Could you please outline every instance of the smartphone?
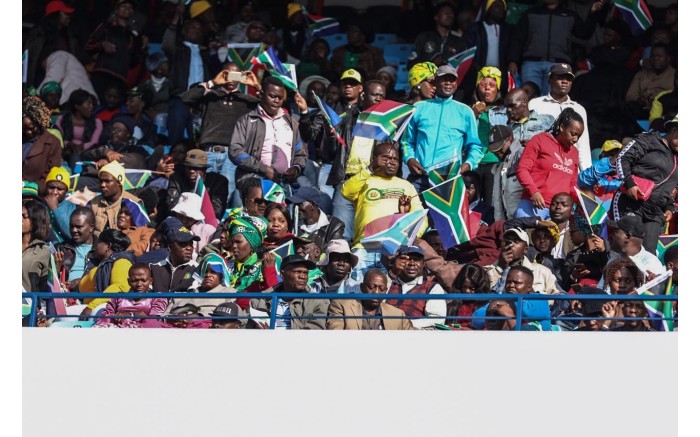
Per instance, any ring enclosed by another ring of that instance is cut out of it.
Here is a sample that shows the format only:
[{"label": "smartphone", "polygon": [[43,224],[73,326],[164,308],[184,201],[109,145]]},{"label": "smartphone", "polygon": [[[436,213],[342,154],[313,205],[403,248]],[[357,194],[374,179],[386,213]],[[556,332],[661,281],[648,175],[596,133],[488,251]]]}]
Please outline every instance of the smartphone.
[{"label": "smartphone", "polygon": [[226,77],[228,81],[237,82],[241,82],[245,77],[245,76],[242,72],[234,71],[228,71]]}]

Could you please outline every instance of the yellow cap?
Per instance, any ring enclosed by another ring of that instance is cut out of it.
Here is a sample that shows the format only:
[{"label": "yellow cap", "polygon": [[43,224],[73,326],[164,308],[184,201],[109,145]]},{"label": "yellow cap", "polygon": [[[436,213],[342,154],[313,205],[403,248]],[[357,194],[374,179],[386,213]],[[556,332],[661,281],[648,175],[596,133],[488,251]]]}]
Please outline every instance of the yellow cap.
[{"label": "yellow cap", "polygon": [[208,1],[204,0],[199,0],[201,1],[196,1],[191,4],[190,9],[190,14],[191,18],[195,18],[213,7]]},{"label": "yellow cap", "polygon": [[349,69],[345,71],[344,71],[342,75],[340,81],[348,79],[357,81],[358,83],[362,83],[362,79],[360,73],[357,71],[353,69]]},{"label": "yellow cap", "polygon": [[301,5],[297,3],[291,3],[287,5],[288,12],[287,13],[288,18],[291,18],[295,13],[299,12],[303,9]]},{"label": "yellow cap", "polygon": [[98,174],[105,172],[113,176],[117,180],[120,185],[124,186],[124,180],[126,179],[124,167],[117,161],[111,161],[109,164],[105,165],[98,170]]},{"label": "yellow cap", "polygon": [[622,145],[619,141],[615,140],[606,140],[601,148],[601,152],[608,152],[612,151],[616,149],[620,150],[623,146]]},{"label": "yellow cap", "polygon": [[50,169],[50,170],[45,180],[46,185],[50,182],[55,181],[60,182],[64,184],[68,187],[70,186],[70,175],[68,171],[62,167],[54,167]]}]

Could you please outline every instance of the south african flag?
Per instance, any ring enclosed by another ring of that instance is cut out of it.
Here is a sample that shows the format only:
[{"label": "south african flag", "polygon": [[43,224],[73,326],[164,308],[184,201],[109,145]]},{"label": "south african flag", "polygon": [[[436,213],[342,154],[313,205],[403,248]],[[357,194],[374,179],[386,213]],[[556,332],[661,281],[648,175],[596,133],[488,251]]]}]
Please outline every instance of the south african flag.
[{"label": "south african flag", "polygon": [[461,166],[460,160],[456,158],[447,162],[439,163],[432,167],[426,168],[429,182],[431,186],[435,186],[453,178],[460,174]]},{"label": "south african flag", "polygon": [[443,247],[447,249],[468,241],[476,234],[480,221],[476,216],[470,218],[469,201],[464,182],[460,175],[423,192],[422,196],[428,208],[435,227],[442,241]]},{"label": "south african flag", "polygon": [[670,247],[678,245],[678,237],[677,233],[672,235],[660,235],[657,244],[657,257],[663,262],[664,256],[666,252]]},{"label": "south african flag", "polygon": [[379,141],[384,141],[391,137],[400,135],[415,110],[414,106],[389,100],[385,100],[370,107],[359,115],[352,135],[373,139]]}]

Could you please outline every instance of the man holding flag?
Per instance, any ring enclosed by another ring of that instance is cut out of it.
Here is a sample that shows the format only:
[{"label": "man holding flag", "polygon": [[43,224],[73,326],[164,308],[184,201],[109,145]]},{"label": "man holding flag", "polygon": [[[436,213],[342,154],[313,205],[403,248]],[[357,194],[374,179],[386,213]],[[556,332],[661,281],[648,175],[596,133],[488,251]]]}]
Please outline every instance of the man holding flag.
[{"label": "man holding flag", "polygon": [[419,193],[430,187],[426,169],[440,163],[456,160],[461,164],[461,173],[476,169],[483,155],[482,146],[478,136],[476,119],[472,110],[466,105],[453,99],[459,74],[450,64],[439,67],[436,76],[436,98],[416,103],[416,110],[406,129],[402,142],[404,162],[408,165],[410,172],[408,179]]},{"label": "man holding flag", "polygon": [[[340,191],[345,198],[354,203],[357,212],[354,223],[354,248],[353,253],[358,256],[359,260],[357,267],[353,270],[353,279],[360,280],[365,271],[373,267],[382,268],[380,261],[382,254],[378,251],[367,251],[360,241],[365,237],[366,225],[378,218],[387,216],[397,213],[405,213],[424,209],[413,185],[401,178],[395,177],[399,167],[399,152],[393,144],[385,142],[377,145],[373,151],[370,171],[363,169],[345,182],[342,186]],[[419,232],[421,235],[427,226],[427,222],[424,221]]]}]

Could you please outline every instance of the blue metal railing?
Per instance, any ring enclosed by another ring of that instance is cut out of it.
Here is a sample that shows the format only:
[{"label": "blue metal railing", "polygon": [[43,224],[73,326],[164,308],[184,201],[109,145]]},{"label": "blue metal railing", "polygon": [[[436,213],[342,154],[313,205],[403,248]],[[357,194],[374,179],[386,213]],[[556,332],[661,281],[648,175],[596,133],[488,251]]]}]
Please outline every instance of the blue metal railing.
[{"label": "blue metal railing", "polygon": [[[113,293],[85,293],[81,292],[67,293],[26,292],[21,295],[31,300],[31,311],[29,315],[29,327],[36,326],[38,301],[59,298],[91,299],[98,298],[106,299],[133,298],[172,298],[185,299],[189,298],[206,299],[271,299],[271,305],[269,329],[275,329],[277,318],[276,310],[279,299],[325,299],[329,300],[346,299],[376,299],[378,294],[349,293],[347,294],[331,293],[284,292],[264,293],[214,293],[176,292],[159,292],[137,293],[133,292]],[[493,300],[515,301],[517,303],[515,316],[516,324],[515,330],[520,330],[523,318],[523,300],[533,300],[624,301],[678,301],[678,295],[618,295],[596,294],[579,295],[559,294],[554,295],[533,293],[529,294],[490,293],[486,294],[383,294],[383,299],[410,300],[434,300],[479,301],[487,302]],[[165,315],[157,316],[138,316],[139,319],[192,319],[194,317]],[[83,316],[79,315],[64,315],[48,314],[43,317],[78,318],[102,318],[98,315]],[[580,317],[552,317],[552,320],[601,320],[601,317]],[[610,321],[631,320],[651,320],[647,317],[635,318],[603,318]],[[506,320],[510,318],[498,316],[485,316],[484,320]],[[305,316],[305,318],[335,318],[332,316]],[[347,316],[339,316],[338,318],[369,318],[364,316],[351,317]],[[119,316],[113,315],[109,318],[134,318],[130,316]],[[424,316],[423,318],[446,318],[441,316]],[[382,318],[404,318],[399,316],[382,316]],[[244,316],[239,319],[256,319],[252,316]],[[203,316],[198,318],[211,319],[212,317]],[[678,321],[675,317],[670,320]]]}]

